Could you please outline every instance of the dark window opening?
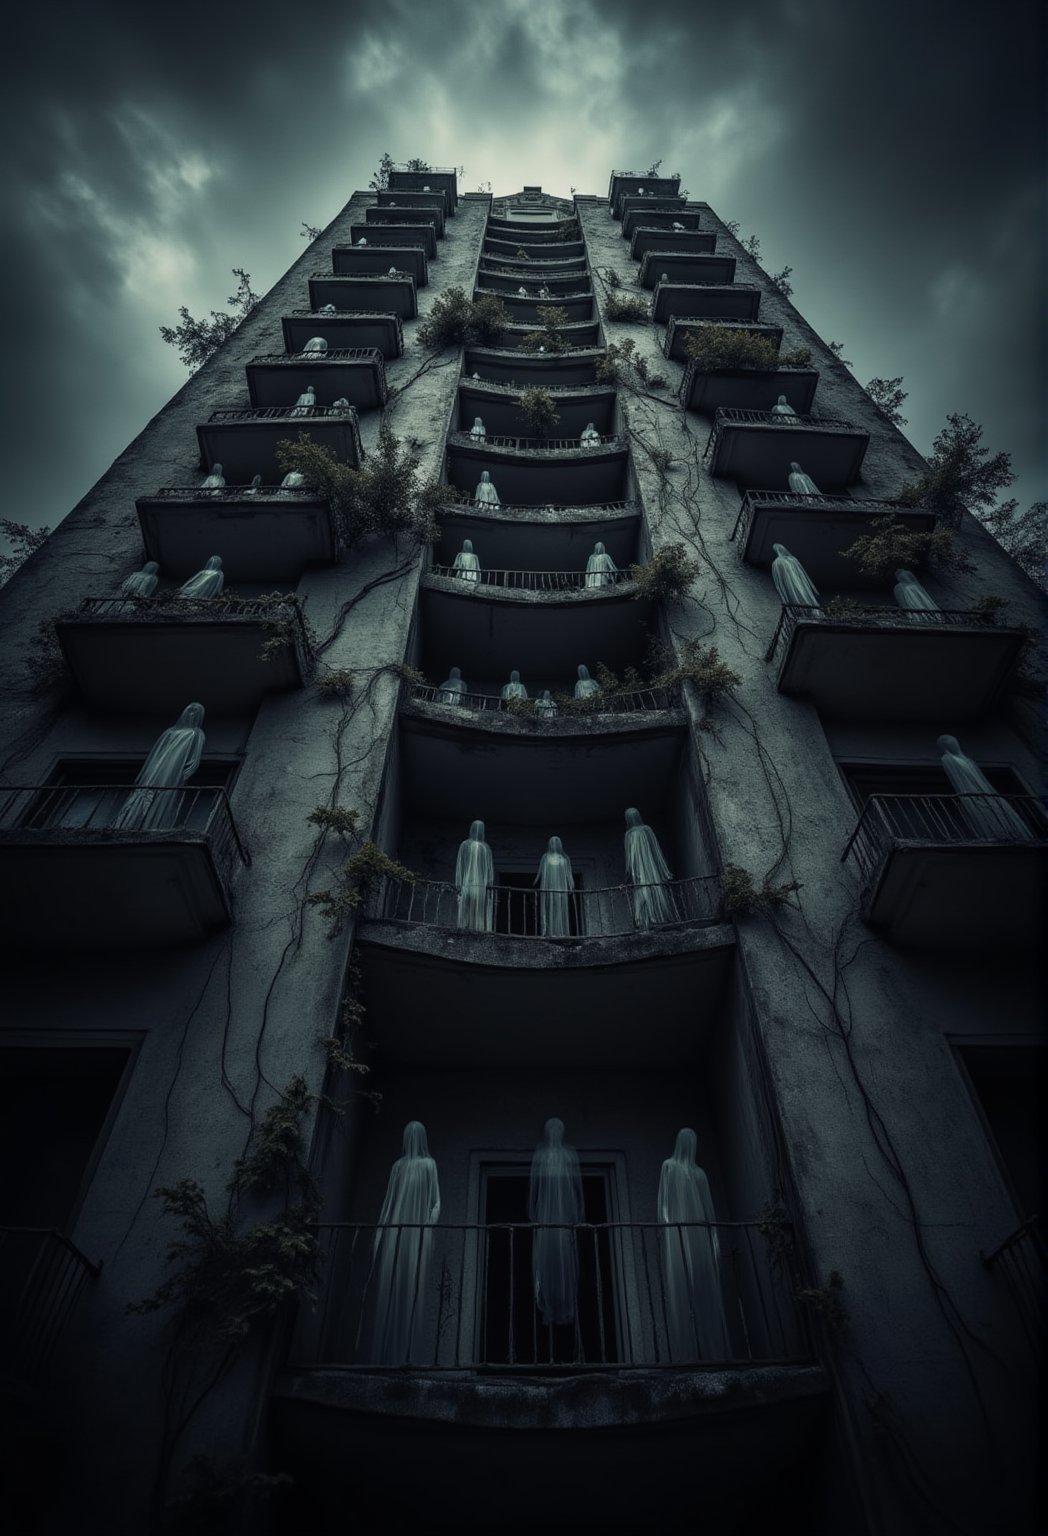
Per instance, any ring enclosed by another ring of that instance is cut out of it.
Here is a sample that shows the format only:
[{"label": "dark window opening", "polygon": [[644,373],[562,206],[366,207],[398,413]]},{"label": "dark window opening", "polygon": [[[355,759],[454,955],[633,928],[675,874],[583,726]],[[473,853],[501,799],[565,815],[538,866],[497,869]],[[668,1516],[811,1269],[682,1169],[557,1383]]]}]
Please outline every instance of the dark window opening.
[{"label": "dark window opening", "polygon": [[[53,770],[47,785],[32,800],[22,819],[21,825],[32,828],[59,826],[74,828],[99,828],[111,825],[126,797],[124,786],[132,786],[145,761],[144,757],[131,759],[69,759],[60,761]],[[240,765],[239,761],[202,761],[197,771],[185,783],[186,790],[215,788],[230,789]],[[205,826],[213,809],[215,796],[187,794],[172,815],[172,824],[200,829]]]},{"label": "dark window opening", "polygon": [[[950,795],[955,792],[942,767],[899,764],[875,764],[839,764],[839,770],[856,805],[861,809],[870,797],[876,795],[906,795],[925,796]],[[1029,792],[1016,772],[1010,766],[991,766],[979,764],[995,791],[1007,795],[1023,795]]]},{"label": "dark window opening", "polygon": [[[534,871],[500,871],[496,875],[494,932],[522,936],[536,936],[540,934],[540,895]],[[585,877],[574,871],[575,892],[567,893],[569,934],[573,937],[584,935],[586,931],[582,890]]]},{"label": "dark window opening", "polygon": [[1042,1045],[999,1044],[956,1045],[968,1079],[989,1131],[992,1146],[1021,1218],[1045,1214],[1045,1176],[1043,1146],[1039,1126],[1048,1088],[1048,1050]]}]

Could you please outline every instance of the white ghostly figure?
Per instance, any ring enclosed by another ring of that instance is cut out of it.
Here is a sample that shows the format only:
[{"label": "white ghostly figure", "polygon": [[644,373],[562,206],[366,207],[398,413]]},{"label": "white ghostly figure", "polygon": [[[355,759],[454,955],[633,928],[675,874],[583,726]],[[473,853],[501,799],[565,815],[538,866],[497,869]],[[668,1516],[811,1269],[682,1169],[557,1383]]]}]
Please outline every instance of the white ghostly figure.
[{"label": "white ghostly figure", "polygon": [[157,562],[149,561],[139,570],[126,577],[120,589],[123,596],[137,598],[147,598],[153,595],[156,590],[158,583],[159,566]]},{"label": "white ghostly figure", "polygon": [[606,552],[603,542],[598,541],[586,562],[585,588],[590,589],[614,585],[617,568],[611,558]]},{"label": "white ghostly figure", "polygon": [[500,499],[489,472],[485,470],[481,474],[480,480],[475,490],[474,499],[477,503],[496,506],[500,505]]},{"label": "white ghostly figure", "polygon": [[579,1160],[574,1148],[564,1142],[564,1123],[558,1118],[551,1118],[545,1123],[543,1140],[537,1147],[532,1158],[529,1187],[529,1218],[536,1226],[532,1241],[533,1290],[536,1307],[544,1324],[552,1326],[573,1322],[576,1314],[578,1283],[578,1258],[575,1228],[584,1219],[584,1198]]},{"label": "white ghostly figure", "polygon": [[209,474],[202,483],[202,489],[211,490],[213,494],[218,494],[226,485],[223,473],[223,467],[221,463],[214,463]]},{"label": "white ghostly figure", "polygon": [[719,1251],[713,1203],[706,1174],[696,1161],[696,1133],[690,1128],[682,1128],[677,1136],[674,1152],[662,1165],[658,1194],[658,1221],[663,1224],[662,1243],[666,1334],[670,1359],[675,1363],[730,1359],[731,1350],[722,1298]]},{"label": "white ghostly figure", "polygon": [[528,699],[529,695],[525,686],[521,681],[519,671],[515,669],[511,671],[509,681],[502,687],[500,696],[502,700]]},{"label": "white ghostly figure", "polygon": [[316,406],[316,398],[314,386],[310,384],[298,397],[291,412],[292,416],[306,416],[311,415]]},{"label": "white ghostly figure", "polygon": [[551,291],[547,285],[543,284],[539,289],[538,294],[540,298],[548,299],[552,297]]},{"label": "white ghostly figure", "polygon": [[323,355],[329,350],[329,344],[325,338],[318,336],[314,336],[308,340],[302,350],[304,354],[308,354]]},{"label": "white ghostly figure", "polygon": [[284,476],[281,482],[281,489],[290,493],[305,488],[306,482],[305,476],[300,472],[291,471]]},{"label": "white ghostly figure", "polygon": [[942,753],[942,767],[961,802],[962,813],[975,839],[1001,842],[1034,841],[1033,832],[1003,796],[997,792],[974,760],[963,752],[956,737],[942,734],[935,743]]},{"label": "white ghostly figure", "polygon": [[905,569],[900,569],[895,572],[896,582],[893,588],[893,595],[898,606],[912,615],[920,622],[934,621],[934,616],[941,614],[941,609],[912,572]]},{"label": "white ghostly figure", "polygon": [[368,244],[367,238],[362,236],[358,239],[357,244],[360,247],[366,247]]},{"label": "white ghostly figure", "polygon": [[659,279],[660,283],[669,282],[669,276],[667,272],[662,272]]},{"label": "white ghostly figure", "polygon": [[261,474],[256,474],[253,478],[250,485],[244,494],[247,496],[257,496],[260,492],[262,485],[262,478]]},{"label": "white ghostly figure", "polygon": [[586,665],[580,664],[577,668],[577,681],[574,688],[574,698],[583,699],[597,696],[601,691],[599,683],[591,677]]},{"label": "white ghostly figure", "polygon": [[469,433],[470,437],[473,441],[481,441],[487,438],[487,434],[485,426],[481,417],[476,416]]},{"label": "white ghostly figure", "polygon": [[540,935],[547,937],[566,937],[570,935],[571,899],[575,886],[570,858],[564,851],[561,839],[556,835],[549,839],[548,847],[540,861],[538,874],[534,883],[539,886]]},{"label": "white ghostly figure", "polygon": [[472,379],[479,381],[480,379],[480,375],[478,371],[474,371],[472,375]]},{"label": "white ghostly figure", "polygon": [[642,185],[637,188],[637,195],[645,195],[645,189]]},{"label": "white ghostly figure", "polygon": [[423,192],[427,192],[431,191],[431,186],[427,184],[422,187]]},{"label": "white ghostly figure", "polygon": [[793,419],[797,419],[797,414],[789,404],[786,399],[785,395],[780,394],[775,405],[772,408],[771,414],[781,417]]},{"label": "white ghostly figure", "polygon": [[595,427],[594,423],[590,422],[586,426],[580,436],[580,446],[587,448],[601,448],[601,438]]},{"label": "white ghostly figure", "polygon": [[535,711],[537,716],[541,718],[555,718],[558,713],[558,705],[552,697],[549,689],[545,689],[535,702]]},{"label": "white ghostly figure", "polygon": [[347,397],[343,396],[333,401],[331,407],[329,408],[330,412],[344,413],[352,409],[351,404]]},{"label": "white ghostly figure", "polygon": [[491,933],[494,925],[494,899],[495,871],[492,851],[485,839],[484,821],[476,820],[471,824],[469,837],[460,844],[456,860],[455,883],[458,894],[457,927]]},{"label": "white ghostly figure", "polygon": [[462,697],[467,691],[466,682],[462,679],[460,667],[452,666],[448,677],[440,686],[437,696],[437,702],[456,705],[463,703]]},{"label": "white ghostly figure", "polygon": [[813,480],[802,469],[799,463],[795,461],[791,461],[788,479],[789,491],[801,494],[817,495],[821,493]]},{"label": "white ghostly figure", "polygon": [[387,275],[388,277],[395,278],[399,275],[396,266],[391,266],[388,270]]},{"label": "white ghostly figure", "polygon": [[784,604],[795,604],[817,608],[820,604],[819,594],[801,562],[789,552],[785,545],[777,543],[772,545],[775,558],[772,563],[771,572],[776,591]]},{"label": "white ghostly figure", "polygon": [[121,829],[157,829],[176,826],[180,820],[182,796],[167,792],[176,789],[195,773],[201,761],[205,740],[203,728],[204,708],[198,703],[191,703],[184,708],[175,725],[167,729],[157,738],[135,780],[135,787],[115,816],[114,825]]},{"label": "white ghostly figure", "polygon": [[463,542],[461,550],[455,556],[453,570],[458,579],[472,583],[480,582],[481,567],[479,557],[474,553],[472,541],[466,538]]},{"label": "white ghostly figure", "polygon": [[322,306],[321,313],[333,313],[337,312],[336,307],[334,303],[329,303]]},{"label": "white ghostly figure", "polygon": [[635,924],[638,929],[646,929],[672,921],[675,914],[665,883],[673,878],[654,831],[644,822],[638,809],[629,808],[624,812],[627,828],[624,840],[625,864],[627,878],[633,888],[631,892]]},{"label": "white ghostly figure", "polygon": [[204,568],[186,581],[178,590],[176,596],[183,599],[198,599],[214,597],[222,592],[224,584],[224,573],[222,569],[222,558],[216,554],[208,558]]},{"label": "white ghostly figure", "polygon": [[368,1283],[371,1317],[368,1357],[371,1363],[387,1365],[417,1363],[430,1295],[430,1273],[432,1258],[432,1229],[441,1214],[437,1165],[429,1153],[425,1128],[419,1121],[410,1121],[403,1130],[403,1152],[391,1169],[372,1249],[371,1270]]},{"label": "white ghostly figure", "polygon": [[518,296],[528,297],[528,293],[526,288],[523,286],[518,287]]}]

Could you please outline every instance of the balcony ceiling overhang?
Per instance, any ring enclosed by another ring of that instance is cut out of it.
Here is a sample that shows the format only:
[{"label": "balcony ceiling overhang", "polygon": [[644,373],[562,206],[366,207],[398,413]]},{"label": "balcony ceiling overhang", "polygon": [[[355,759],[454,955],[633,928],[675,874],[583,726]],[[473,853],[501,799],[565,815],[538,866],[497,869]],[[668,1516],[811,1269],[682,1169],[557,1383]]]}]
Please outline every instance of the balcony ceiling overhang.
[{"label": "balcony ceiling overhang", "polygon": [[660,250],[650,252],[641,259],[638,280],[642,287],[654,290],[664,271],[670,283],[721,285],[733,285],[736,264],[735,257],[715,254],[669,252]]},{"label": "balcony ceiling overhang", "polygon": [[671,230],[674,224],[681,224],[686,231],[694,231],[700,227],[701,214],[674,201],[667,207],[655,206],[664,200],[638,198],[626,200],[622,218],[622,236],[629,241],[638,228]]},{"label": "balcony ceiling overhang", "polygon": [[277,446],[282,441],[296,442],[302,432],[327,449],[340,461],[356,469],[361,463],[361,445],[355,417],[265,417],[203,423],[197,427],[201,468],[207,471],[215,463],[222,463],[227,482],[249,484],[259,472],[265,484],[279,484],[284,474],[277,461]]},{"label": "balcony ceiling overhang", "polygon": [[[585,244],[581,241],[559,241],[543,243],[526,242],[533,263],[562,260],[579,261],[585,258]],[[486,236],[483,245],[483,254],[501,259],[512,258],[525,243],[517,239]]]},{"label": "balcony ceiling overhang", "polygon": [[561,355],[531,354],[512,349],[490,348],[473,348],[467,351],[463,370],[467,378],[475,371],[483,378],[498,383],[518,383],[522,386],[584,386],[596,383],[596,365],[604,351],[596,346]]},{"label": "balcony ceiling overhang", "polygon": [[415,279],[410,274],[390,279],[386,269],[391,265],[401,266],[398,262],[387,262],[380,275],[368,275],[365,271],[357,275],[314,275],[309,280],[309,296],[312,309],[317,310],[330,303],[338,308],[358,310],[373,310],[378,314],[388,310],[403,320],[417,316],[417,296]]},{"label": "balcony ceiling overhang", "polygon": [[752,368],[721,368],[705,371],[691,366],[686,373],[682,388],[682,395],[686,408],[696,412],[711,415],[720,407],[729,407],[770,411],[781,394],[798,414],[807,414],[811,409],[819,378],[818,370],[806,368],[790,368],[767,370]]},{"label": "balcony ceiling overhang", "polygon": [[209,499],[206,494],[196,496],[141,498],[136,502],[146,558],[157,562],[166,579],[184,580],[203,568],[209,557],[220,549],[229,582],[297,581],[306,567],[333,564],[337,556],[337,539],[328,501],[312,496],[286,497],[271,489],[262,495]]},{"label": "balcony ceiling overhang", "polygon": [[490,446],[448,442],[448,477],[452,483],[472,496],[484,470],[488,471],[502,501],[530,505],[566,505],[623,500],[628,459],[626,446],[605,445],[598,449],[573,449],[558,453],[531,453],[522,449],[499,449]]},{"label": "balcony ceiling overhang", "polygon": [[1041,914],[1048,863],[1048,845],[1043,844],[896,844],[886,852],[863,894],[862,909],[865,920],[902,948],[983,951],[994,949],[1011,950],[1039,945],[1043,940]]},{"label": "balcony ceiling overhang", "polygon": [[412,225],[432,228],[437,239],[443,238],[445,230],[445,215],[442,207],[437,202],[426,207],[406,202],[381,204],[364,209],[366,225],[380,228],[387,225],[399,226]]},{"label": "balcony ceiling overhang", "polygon": [[736,480],[743,488],[776,489],[787,485],[791,462],[797,461],[823,492],[844,488],[858,479],[870,434],[859,428],[821,423],[783,425],[767,423],[726,422],[715,427],[716,439],[710,464],[710,474]]},{"label": "balcony ceiling overhang", "polygon": [[402,239],[394,232],[385,229],[382,233],[394,237],[379,241],[373,229],[367,246],[356,245],[335,247],[332,252],[332,270],[334,275],[355,276],[386,276],[390,267],[412,275],[418,288],[428,285],[428,262],[426,250],[421,244]]},{"label": "balcony ceiling overhang", "polygon": [[317,313],[284,316],[282,322],[284,344],[289,353],[300,352],[312,338],[319,336],[326,340],[331,350],[374,347],[388,360],[401,356],[403,349],[403,333],[399,314],[392,310],[387,313],[360,312],[347,314]]},{"label": "balcony ceiling overhang", "polygon": [[[570,322],[561,328],[561,334],[569,349],[574,350],[581,348],[600,347],[599,325],[596,318],[581,322]],[[520,340],[534,330],[534,326],[517,322],[510,325],[501,338],[500,347],[504,350],[519,344]],[[539,354],[540,359],[559,356],[559,354]]]},{"label": "balcony ceiling overhang", "polygon": [[616,508],[556,508],[552,513],[543,508],[492,508],[490,513],[473,505],[451,505],[440,513],[442,536],[437,552],[441,562],[451,564],[464,539],[471,539],[488,569],[521,570],[583,570],[596,541],[602,541],[615,564],[621,569],[636,559],[640,509],[635,505]]},{"label": "balcony ceiling overhang", "polygon": [[656,284],[653,303],[653,317],[656,322],[666,324],[675,317],[712,319],[753,319],[758,315],[762,291],[755,286],[722,281],[718,279],[707,283],[684,280]]},{"label": "balcony ceiling overhang", "polygon": [[496,293],[478,285],[474,291],[474,300],[493,296],[501,299],[510,315],[511,322],[519,325],[526,322],[538,324],[540,320],[538,309],[552,305],[564,311],[569,322],[586,322],[593,317],[593,299],[591,293],[579,294],[573,297],[558,295],[554,298],[522,297],[513,292]]},{"label": "balcony ceiling overhang", "polygon": [[525,272],[523,268],[514,272],[498,272],[482,265],[478,270],[477,281],[478,288],[492,292],[514,295],[521,284],[534,294],[536,283],[550,286],[551,296],[542,300],[546,304],[556,304],[561,294],[577,293],[583,290],[591,291],[591,279],[585,270],[549,274]]},{"label": "balcony ceiling overhang", "polygon": [[[533,430],[520,409],[519,392],[485,388],[467,377],[458,385],[460,430],[469,431],[476,416],[481,417],[488,432],[497,435],[527,435]],[[579,437],[587,425],[592,423],[601,435],[609,435],[614,431],[617,391],[613,386],[593,383],[561,392],[563,387],[558,384],[554,403],[561,420],[550,430],[557,437]]]},{"label": "balcony ceiling overhang", "polygon": [[856,560],[844,558],[843,552],[859,538],[871,533],[887,516],[902,523],[909,532],[929,532],[935,525],[935,515],[925,510],[875,502],[868,503],[843,498],[835,502],[826,498],[815,503],[762,501],[754,503],[744,532],[737,537],[737,549],[743,561],[769,571],[774,557],[774,545],[781,542],[801,561],[814,583],[831,589],[859,587],[884,588],[884,576],[863,575]]},{"label": "balcony ceiling overhang", "polygon": [[696,229],[677,231],[670,228],[651,227],[641,222],[634,225],[633,233],[630,239],[630,255],[632,260],[641,261],[644,256],[653,253],[693,254],[700,253],[709,254],[715,252],[717,236],[714,231],[700,231]]},{"label": "balcony ceiling overhang", "polygon": [[[668,321],[664,350],[665,355],[685,363],[690,361],[684,344],[689,336],[701,335],[704,327],[717,321],[704,320],[697,316],[671,316]],[[783,333],[781,326],[755,322],[732,325],[733,332],[755,335],[771,344],[778,350],[781,345]]]},{"label": "balcony ceiling overhang", "polygon": [[429,192],[404,188],[393,188],[377,191],[377,207],[400,206],[411,206],[419,208],[438,208],[445,218],[450,216],[448,191],[444,188],[438,188]]},{"label": "balcony ceiling overhang", "polygon": [[393,169],[389,176],[389,191],[395,192],[405,189],[422,191],[425,185],[444,191],[452,214],[454,214],[458,202],[456,173],[450,170],[446,171],[429,170],[423,171],[411,171],[403,169]]},{"label": "balcony ceiling overhang", "polygon": [[[397,222],[383,218],[378,222],[373,221],[350,226],[351,249],[356,249],[361,238],[366,240],[368,247],[374,242],[379,249],[385,246],[399,246],[407,248],[421,248],[429,260],[437,259],[437,237],[435,227],[430,223]],[[333,256],[346,249],[346,247],[334,247]],[[368,209],[368,214],[380,211]]]},{"label": "balcony ceiling overhang", "polygon": [[258,407],[292,405],[310,384],[314,389],[318,406],[330,407],[337,399],[344,398],[360,410],[382,407],[387,397],[387,386],[383,357],[373,348],[369,355],[352,358],[338,358],[321,355],[314,359],[284,358],[254,359],[245,366],[251,404]]}]

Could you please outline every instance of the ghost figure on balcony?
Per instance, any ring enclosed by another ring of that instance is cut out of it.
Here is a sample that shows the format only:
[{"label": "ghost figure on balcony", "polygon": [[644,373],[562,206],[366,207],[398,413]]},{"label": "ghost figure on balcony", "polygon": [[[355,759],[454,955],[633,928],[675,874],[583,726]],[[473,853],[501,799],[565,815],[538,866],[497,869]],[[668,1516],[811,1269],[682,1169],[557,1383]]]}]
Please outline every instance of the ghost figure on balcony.
[{"label": "ghost figure on balcony", "polygon": [[654,831],[643,822],[639,809],[629,808],[625,811],[626,829],[624,841],[626,878],[630,884],[635,926],[639,929],[646,929],[673,921],[675,914],[666,883],[673,878]]},{"label": "ghost figure on balcony", "polygon": [[592,449],[601,447],[601,438],[595,427],[594,423],[590,422],[586,426],[580,436],[580,447]]},{"label": "ghost figure on balcony", "polygon": [[360,247],[367,247],[368,243],[367,238],[362,236],[358,239],[357,244]]},{"label": "ghost figure on balcony", "polygon": [[935,743],[942,753],[942,767],[955,792],[961,799],[962,814],[975,839],[1002,842],[1028,842],[1034,840],[1034,833],[1002,794],[997,792],[974,760],[963,752],[956,737],[942,734]]},{"label": "ghost figure on balcony", "polygon": [[524,297],[528,297],[528,293],[526,288],[522,284],[518,289],[518,296]]},{"label": "ghost figure on balcony", "polygon": [[157,830],[178,825],[182,814],[184,797],[173,792],[195,773],[201,762],[205,741],[203,728],[204,708],[200,703],[190,703],[182,712],[174,726],[167,729],[157,738],[135,780],[135,786],[115,816],[114,826],[120,829]]},{"label": "ghost figure on balcony", "polygon": [[429,1153],[425,1127],[418,1121],[410,1121],[403,1130],[402,1155],[393,1163],[373,1242],[368,1289],[370,1324],[367,1354],[369,1363],[384,1365],[420,1363],[421,1341],[429,1305],[433,1234],[429,1229],[437,1223],[441,1209],[437,1165]]},{"label": "ghost figure on balcony", "polygon": [[245,496],[257,496],[260,492],[262,485],[262,478],[261,474],[256,474],[253,478],[250,485],[245,492]]},{"label": "ghost figure on balcony", "polygon": [[289,494],[295,491],[300,490],[305,488],[306,482],[305,476],[301,472],[291,471],[284,476],[281,482],[281,489]]},{"label": "ghost figure on balcony", "polygon": [[800,494],[817,495],[821,493],[813,480],[802,469],[799,463],[791,460],[788,481],[789,491]]},{"label": "ghost figure on balcony", "polygon": [[480,480],[475,490],[474,499],[476,503],[496,506],[500,505],[500,499],[491,478],[489,471],[485,470],[481,474]]},{"label": "ghost figure on balcony", "polygon": [[548,299],[552,297],[551,291],[547,284],[540,285],[538,292],[538,296],[544,299]]},{"label": "ghost figure on balcony", "polygon": [[797,419],[797,414],[787,400],[785,394],[780,394],[775,405],[772,408],[771,413],[779,417],[793,419]]},{"label": "ghost figure on balcony", "polygon": [[673,1363],[707,1362],[729,1359],[731,1351],[722,1298],[719,1247],[713,1203],[706,1174],[696,1161],[696,1131],[685,1127],[678,1132],[673,1156],[663,1162],[658,1190],[657,1217],[662,1227],[663,1280],[668,1352]]},{"label": "ghost figure on balcony", "polygon": [[799,559],[793,556],[783,544],[776,543],[772,545],[775,558],[772,563],[771,572],[774,585],[782,603],[811,607],[820,607],[819,594]]},{"label": "ghost figure on balcony", "polygon": [[476,416],[469,433],[470,439],[476,442],[485,440],[487,436],[487,432],[481,416]]},{"label": "ghost figure on balcony", "polygon": [[577,681],[574,687],[574,698],[579,699],[585,699],[595,697],[600,694],[601,690],[599,683],[592,679],[586,665],[580,663],[577,668]]},{"label": "ghost figure on balcony", "polygon": [[435,701],[443,704],[460,705],[463,701],[462,697],[467,691],[466,682],[462,679],[460,667],[452,666],[448,676],[440,686]]},{"label": "ghost figure on balcony", "polygon": [[469,837],[460,844],[456,860],[455,883],[458,896],[457,923],[458,928],[491,933],[494,925],[494,896],[495,874],[492,850],[485,840],[485,826],[483,821],[476,820],[471,824]]},{"label": "ghost figure on balcony", "polygon": [[893,589],[893,595],[899,608],[913,614],[918,621],[934,622],[934,616],[941,613],[940,608],[913,573],[905,569],[900,569],[895,571],[896,583]]},{"label": "ghost figure on balcony", "polygon": [[291,412],[291,416],[307,416],[312,414],[316,406],[316,396],[314,386],[310,384],[298,397]]},{"label": "ghost figure on balcony", "polygon": [[584,1220],[584,1197],[579,1159],[574,1148],[564,1143],[564,1123],[558,1118],[550,1118],[544,1126],[544,1138],[533,1154],[530,1173],[528,1214],[537,1229],[533,1234],[532,1245],[533,1292],[536,1308],[544,1324],[552,1326],[572,1323],[576,1316],[578,1284],[578,1254],[575,1227]]},{"label": "ghost figure on balcony", "polygon": [[302,349],[304,354],[324,355],[328,350],[328,341],[324,338],[319,336],[315,336],[307,340],[304,348]]},{"label": "ghost figure on balcony", "polygon": [[455,556],[453,566],[453,573],[460,580],[471,583],[478,583],[480,579],[481,568],[479,558],[473,551],[472,540],[464,539],[461,550]]},{"label": "ghost figure on balcony", "polygon": [[479,381],[480,379],[480,375],[478,371],[474,371],[471,376],[472,380]]},{"label": "ghost figure on balcony", "polygon": [[521,681],[519,671],[515,669],[511,671],[509,681],[502,687],[500,696],[503,701],[522,700],[527,700],[529,696],[526,687]]},{"label": "ghost figure on balcony", "polygon": [[150,560],[139,570],[126,577],[121,587],[121,594],[126,597],[135,598],[149,598],[155,593],[158,583],[159,564]]},{"label": "ghost figure on balcony", "polygon": [[352,409],[352,407],[348,397],[342,396],[333,401],[328,413],[333,413],[344,414]]},{"label": "ghost figure on balcony", "polygon": [[218,596],[222,591],[224,584],[224,575],[221,556],[213,555],[208,560],[204,568],[186,581],[178,590],[176,597],[183,599],[204,599]]},{"label": "ghost figure on balcony", "polygon": [[214,463],[209,474],[202,483],[202,489],[209,490],[215,495],[219,494],[226,484],[221,463]]},{"label": "ghost figure on balcony", "polygon": [[552,697],[549,689],[545,689],[535,701],[535,712],[538,717],[548,719],[556,717],[558,713],[558,705]]},{"label": "ghost figure on balcony", "polygon": [[554,938],[571,936],[572,897],[575,887],[571,863],[558,836],[549,838],[547,851],[542,855],[535,883],[539,888],[539,925],[541,936]]},{"label": "ghost figure on balcony", "polygon": [[337,313],[336,306],[333,302],[323,305],[320,311],[322,313]]},{"label": "ghost figure on balcony", "polygon": [[388,277],[395,278],[399,275],[396,266],[391,266],[388,270],[387,275]]},{"label": "ghost figure on balcony", "polygon": [[586,562],[585,589],[593,589],[614,585],[617,568],[605,549],[603,542],[598,541]]},{"label": "ghost figure on balcony", "polygon": [[422,189],[425,192],[431,192],[431,187],[429,184],[425,184]]},{"label": "ghost figure on balcony", "polygon": [[680,221],[673,221],[671,226],[673,231],[678,232],[685,232],[685,227]]}]

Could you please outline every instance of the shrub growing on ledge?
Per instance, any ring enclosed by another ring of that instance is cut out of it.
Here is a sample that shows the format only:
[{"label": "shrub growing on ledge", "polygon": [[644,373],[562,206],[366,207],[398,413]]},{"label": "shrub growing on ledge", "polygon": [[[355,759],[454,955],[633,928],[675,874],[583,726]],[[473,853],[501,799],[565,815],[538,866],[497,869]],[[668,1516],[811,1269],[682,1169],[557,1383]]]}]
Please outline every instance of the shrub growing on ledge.
[{"label": "shrub growing on ledge", "polygon": [[400,441],[385,424],[380,430],[378,446],[357,470],[339,461],[328,449],[314,442],[307,433],[300,433],[297,443],[284,439],[277,446],[277,461],[283,471],[303,473],[308,486],[328,498],[341,540],[348,546],[370,537],[408,535],[419,543],[433,543],[439,535],[434,512],[447,500],[446,488],[418,476],[418,460],[409,449],[401,449]]},{"label": "shrub growing on ledge", "polygon": [[610,292],[606,298],[604,312],[604,318],[610,321],[633,322],[647,322],[650,318],[650,310],[647,302],[639,298],[624,296],[616,292]]},{"label": "shrub growing on ledge", "polygon": [[707,710],[711,710],[743,682],[741,677],[721,659],[716,646],[703,647],[698,640],[689,638],[683,641],[677,658],[670,657],[670,663],[653,681],[652,686],[670,688],[689,683],[695,688]]},{"label": "shrub growing on ledge", "polygon": [[976,568],[965,552],[959,547],[951,530],[942,526],[922,531],[909,529],[896,518],[887,515],[875,520],[872,531],[860,537],[841,553],[843,557],[855,561],[863,575],[879,579],[890,578],[899,567],[912,568],[927,556],[941,569],[971,574]]},{"label": "shrub growing on ledge", "polygon": [[699,563],[689,557],[685,546],[681,542],[666,545],[658,551],[645,564],[630,564],[630,576],[636,585],[635,598],[659,602],[665,602],[685,597],[700,570]]},{"label": "shrub growing on ledge", "polygon": [[343,837],[354,837],[359,828],[360,814],[354,809],[343,807],[330,807],[316,806],[306,819],[308,823],[319,827],[326,831],[332,831]]},{"label": "shrub growing on ledge", "polygon": [[423,347],[436,353],[450,346],[465,345],[497,346],[511,319],[502,300],[489,294],[473,301],[460,286],[455,286],[438,295],[429,314],[419,327],[418,337]]},{"label": "shrub growing on ledge", "polygon": [[805,367],[811,362],[811,350],[804,348],[780,354],[773,343],[763,335],[739,328],[705,324],[696,332],[689,333],[684,340],[684,349],[687,356],[695,362],[700,371],[734,368],[749,368],[765,371],[773,371],[781,367]]},{"label": "shrub growing on ledge", "polygon": [[384,878],[410,884],[415,883],[416,876],[404,866],[393,860],[372,840],[367,840],[339,871],[335,887],[310,893],[306,898],[306,903],[319,908],[331,924],[329,939],[336,936],[345,918],[356,914],[365,903],[379,881]]},{"label": "shrub growing on ledge", "polygon": [[988,450],[981,446],[982,428],[965,414],[954,413],[947,416],[947,424],[935,438],[926,474],[902,489],[898,498],[903,505],[928,507],[953,526],[959,522],[962,511],[985,512],[993,506],[998,492],[1011,484],[1014,478],[1009,454],[1002,451],[991,457]]},{"label": "shrub growing on ledge", "polygon": [[534,386],[525,388],[520,393],[519,402],[521,412],[535,436],[544,437],[561,421],[555,404],[553,395],[548,388]]},{"label": "shrub growing on ledge", "polygon": [[355,680],[352,671],[346,668],[330,668],[315,678],[315,686],[318,692],[325,698],[344,698],[352,692]]},{"label": "shrub growing on ledge", "polygon": [[666,380],[664,375],[651,372],[647,361],[637,350],[636,343],[630,338],[625,338],[620,343],[610,343],[596,365],[595,373],[598,382],[611,382],[620,381],[637,387],[638,382],[652,389],[665,388]]},{"label": "shrub growing on ledge", "polygon": [[729,865],[722,872],[721,881],[723,908],[726,917],[730,920],[748,916],[765,916],[790,904],[790,897],[800,889],[799,882],[791,881],[775,885],[765,877],[760,887],[756,887],[750,873],[739,866]]},{"label": "shrub growing on ledge", "polygon": [[519,350],[528,353],[559,353],[568,349],[568,343],[562,334],[562,329],[568,322],[568,313],[563,307],[554,305],[538,305],[537,310],[537,317],[540,329],[525,334],[519,344]]}]

